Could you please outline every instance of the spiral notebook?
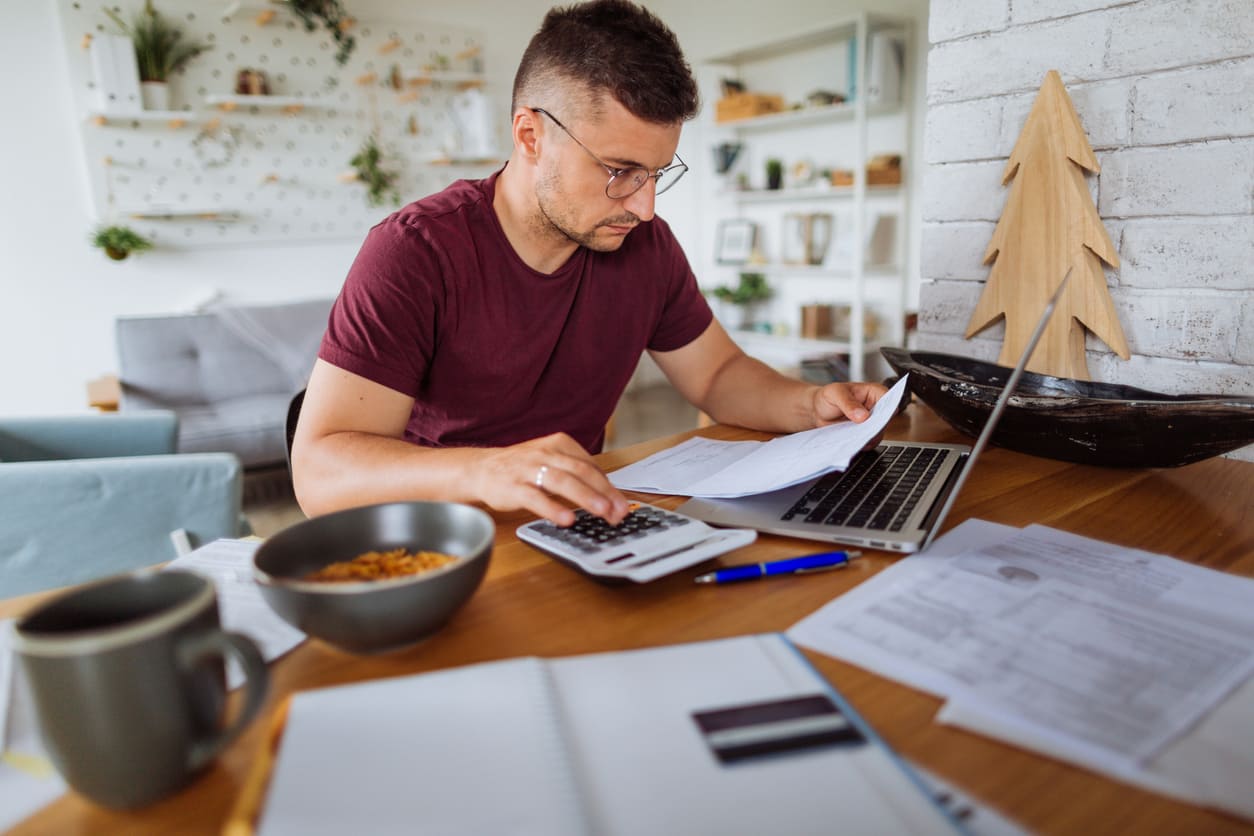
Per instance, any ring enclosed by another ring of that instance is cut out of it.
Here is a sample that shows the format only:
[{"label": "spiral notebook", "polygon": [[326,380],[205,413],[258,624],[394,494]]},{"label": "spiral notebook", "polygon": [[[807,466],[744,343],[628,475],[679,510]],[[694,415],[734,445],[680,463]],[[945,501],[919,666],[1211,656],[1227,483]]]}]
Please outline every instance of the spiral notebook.
[{"label": "spiral notebook", "polygon": [[265,836],[357,832],[365,825],[372,833],[511,834],[558,836],[563,834],[908,833],[961,832],[910,771],[781,634],[770,634],[640,650],[551,659],[517,658],[418,675],[300,693],[293,697],[259,826]]}]

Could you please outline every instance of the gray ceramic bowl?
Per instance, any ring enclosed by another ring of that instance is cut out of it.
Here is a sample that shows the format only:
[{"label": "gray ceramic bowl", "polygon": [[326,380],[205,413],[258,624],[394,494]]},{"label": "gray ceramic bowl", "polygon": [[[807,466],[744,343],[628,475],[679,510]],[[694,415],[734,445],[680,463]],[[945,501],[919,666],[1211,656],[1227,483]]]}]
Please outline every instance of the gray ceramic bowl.
[{"label": "gray ceramic bowl", "polygon": [[[471,506],[444,502],[403,502],[355,508],[307,520],[282,531],[263,542],[254,556],[254,576],[266,601],[286,621],[306,633],[352,653],[379,653],[415,644],[439,629],[472,596],[487,570],[496,527],[488,514]],[[299,580],[308,574],[333,562],[349,560],[367,551],[382,551],[403,547],[410,551],[434,550],[461,558],[449,565],[417,575],[387,580],[335,583]]]}]

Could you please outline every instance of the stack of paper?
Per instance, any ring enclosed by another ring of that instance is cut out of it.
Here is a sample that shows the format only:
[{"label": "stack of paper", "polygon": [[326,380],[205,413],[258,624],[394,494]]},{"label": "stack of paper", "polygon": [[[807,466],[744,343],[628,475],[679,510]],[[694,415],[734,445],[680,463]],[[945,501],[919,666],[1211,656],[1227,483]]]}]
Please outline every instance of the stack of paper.
[{"label": "stack of paper", "polygon": [[966,521],[923,554],[899,562],[793,626],[788,635],[798,643],[948,699],[938,719],[1051,754],[1141,786],[1254,818],[1254,684],[1248,684],[1254,665],[1254,581],[1176,560],[1038,526],[1020,530],[977,521]]}]

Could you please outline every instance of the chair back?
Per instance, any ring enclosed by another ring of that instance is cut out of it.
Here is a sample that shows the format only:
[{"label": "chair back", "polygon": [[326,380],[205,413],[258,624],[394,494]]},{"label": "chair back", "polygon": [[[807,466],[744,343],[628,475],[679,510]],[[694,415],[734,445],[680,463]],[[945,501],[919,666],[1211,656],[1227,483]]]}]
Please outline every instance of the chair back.
[{"label": "chair back", "polygon": [[166,410],[153,410],[122,414],[102,414],[32,417],[0,418],[0,462],[44,461],[166,454],[174,453],[178,431],[178,419],[174,412]]},{"label": "chair back", "polygon": [[306,389],[302,389],[293,396],[289,403],[286,416],[285,429],[286,458],[289,476],[292,476],[291,450]]}]

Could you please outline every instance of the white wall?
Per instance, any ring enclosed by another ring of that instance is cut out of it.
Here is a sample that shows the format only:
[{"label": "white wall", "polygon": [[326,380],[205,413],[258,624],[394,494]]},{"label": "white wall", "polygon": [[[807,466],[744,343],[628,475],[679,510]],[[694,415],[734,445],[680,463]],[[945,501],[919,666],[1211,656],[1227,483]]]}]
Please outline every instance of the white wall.
[{"label": "white wall", "polygon": [[[980,262],[1009,190],[1000,185],[1001,173],[1045,72],[1059,70],[1103,170],[1094,186],[1097,207],[1123,265],[1107,273],[1108,282],[1133,358],[1125,363],[1091,336],[1087,346],[1092,377],[1171,393],[1212,392],[1254,395],[1254,4],[1247,0],[1074,0],[1025,4],[1009,0],[934,0],[931,10],[922,266],[923,279],[919,347],[995,360],[1003,332],[999,325],[968,341],[961,338],[989,271]],[[1254,445],[1237,455],[1254,461]]]},{"label": "white wall", "polygon": [[[6,25],[0,28],[0,78],[5,78],[7,129],[0,133],[0,155],[7,163],[0,204],[0,414],[46,414],[85,410],[84,381],[116,369],[111,326],[116,315],[187,310],[216,291],[235,302],[269,302],[335,294],[360,241],[147,253],[123,262],[111,262],[85,242],[92,228],[83,159],[76,139],[78,115],[71,106],[70,87],[52,2],[8,3]],[[674,29],[694,65],[704,57],[796,33],[854,10],[825,0],[786,0],[772,5],[768,14],[753,0],[726,0],[714,14],[708,5],[660,0],[648,5]],[[347,5],[358,18],[395,19],[398,15],[478,28],[484,32],[488,90],[505,109],[517,59],[551,3],[540,0],[464,0],[455,4],[399,6],[379,0],[352,0]],[[661,210],[689,249],[713,246],[702,238],[696,189],[668,192]],[[693,176],[713,163],[695,125],[685,132],[680,152],[695,162]],[[875,8],[923,17],[927,0],[895,0]]]}]

